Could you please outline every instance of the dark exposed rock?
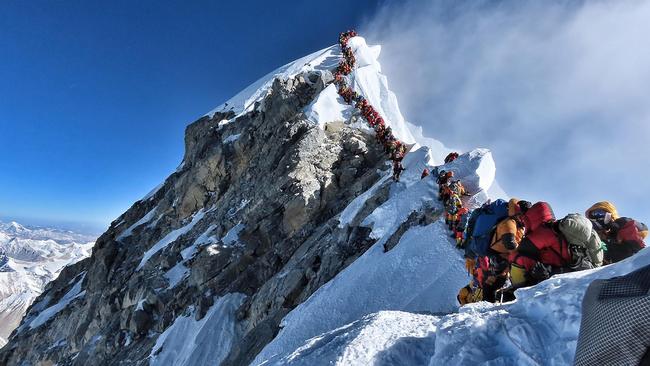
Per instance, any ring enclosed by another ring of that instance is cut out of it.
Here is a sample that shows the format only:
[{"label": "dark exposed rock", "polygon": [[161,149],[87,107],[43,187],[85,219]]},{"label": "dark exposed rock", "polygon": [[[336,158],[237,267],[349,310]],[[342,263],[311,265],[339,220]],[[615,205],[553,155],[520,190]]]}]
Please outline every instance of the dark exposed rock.
[{"label": "dark exposed rock", "polygon": [[[65,269],[34,303],[23,322],[27,322],[48,306],[57,303],[84,274],[82,288],[85,292],[52,317],[46,324],[31,330],[24,326],[14,333],[0,353],[0,365],[59,363],[67,365],[102,364],[145,364],[157,337],[181,315],[194,308],[194,320],[203,319],[216,297],[235,292],[248,296],[236,313],[238,339],[224,363],[232,365],[247,364],[278,333],[281,319],[371,246],[370,231],[356,220],[339,228],[337,216],[355,197],[379,181],[378,170],[387,169],[384,153],[371,135],[340,123],[322,129],[305,119],[302,110],[333,79],[329,72],[310,72],[289,80],[275,80],[268,96],[251,111],[236,117],[230,112],[201,118],[186,128],[184,162],[151,197],[140,200],[116,220],[98,240],[91,257]],[[388,198],[387,184],[367,201],[357,217],[362,217]],[[430,223],[431,217],[412,217],[405,225]],[[170,242],[143,260],[144,254],[158,243],[166,240]],[[175,269],[180,273],[176,287],[169,284]],[[236,241],[228,239],[232,230],[237,230]],[[227,137],[235,135],[239,138],[224,142]],[[181,233],[170,240],[177,229]]]}]

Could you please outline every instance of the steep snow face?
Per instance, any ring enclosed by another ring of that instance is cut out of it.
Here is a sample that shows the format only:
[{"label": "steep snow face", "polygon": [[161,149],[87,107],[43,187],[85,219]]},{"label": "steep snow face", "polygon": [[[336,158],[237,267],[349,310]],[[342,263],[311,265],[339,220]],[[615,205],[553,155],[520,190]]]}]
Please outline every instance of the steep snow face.
[{"label": "steep snow face", "polygon": [[[364,38],[360,37],[352,37],[348,43],[354,53],[357,63],[355,68],[347,78],[351,87],[366,98],[380,114],[391,128],[397,138],[409,144],[418,144],[414,147],[429,146],[433,160],[431,163],[441,163],[445,157],[451,150],[435,139],[424,137],[421,128],[406,121],[401,112],[398,104],[396,95],[389,89],[387,78],[381,71],[381,65],[378,60],[381,49],[380,45],[368,46]],[[346,103],[338,94],[335,85],[330,85],[306,108],[305,112],[309,119],[323,127],[328,123],[342,121],[349,121],[354,114],[354,108]],[[363,121],[358,127],[370,130]]]},{"label": "steep snow face", "polygon": [[309,120],[317,124],[324,129],[327,123],[338,122],[344,122],[350,120],[354,112],[354,107],[346,103],[338,94],[335,84],[331,84],[325,88],[305,110],[305,113]]},{"label": "steep snow face", "polygon": [[439,318],[433,316],[394,311],[383,311],[365,316],[361,319],[311,339],[290,354],[272,363],[278,365],[403,365],[427,365],[435,347],[435,339],[429,336],[437,330]]},{"label": "steep snow face", "polygon": [[264,76],[237,94],[231,99],[215,108],[205,115],[212,116],[218,112],[232,112],[236,115],[240,115],[253,109],[256,102],[260,102],[267,94],[276,78],[284,80],[292,78],[301,73],[309,71],[323,71],[330,70],[336,67],[341,56],[340,50],[338,46],[332,46],[313,53],[283,66]]},{"label": "steep snow face", "polygon": [[374,108],[386,119],[386,123],[391,127],[395,136],[399,139],[409,144],[412,144],[417,142],[400,111],[395,94],[389,90],[386,76],[381,73],[381,66],[377,59],[380,53],[381,47],[377,45],[370,48],[362,37],[355,37],[350,39],[348,44],[353,51],[358,65],[350,75],[352,89],[363,95]]},{"label": "steep snow face", "polygon": [[243,294],[232,293],[215,300],[215,302],[202,319],[197,321],[194,317],[196,310],[192,308],[189,315],[178,317],[173,324],[162,333],[158,338],[150,356],[150,365],[169,365],[184,366],[220,364],[230,351],[238,336],[235,325],[235,313],[245,298]]},{"label": "steep snow face", "polygon": [[587,287],[593,280],[610,278],[623,275],[650,264],[650,249],[646,248],[634,256],[618,263],[597,269],[556,276],[533,287],[517,290],[517,301],[501,305],[482,302],[462,307],[459,312],[444,316],[422,315],[399,312],[381,311],[354,322],[321,334],[304,342],[293,351],[280,358],[271,359],[267,364],[282,365],[365,365],[420,364],[437,365],[482,364],[505,365],[565,365],[573,363],[581,316],[581,302]]},{"label": "steep snow face", "polygon": [[[378,59],[381,49],[380,45],[368,46],[363,37],[353,37],[348,43],[354,52],[357,63],[356,67],[348,77],[351,87],[366,98],[383,117],[397,138],[409,144],[416,144],[429,147],[435,163],[441,163],[450,150],[437,140],[423,136],[421,128],[406,121],[401,112],[395,95],[389,88],[386,76],[382,74]],[[316,52],[283,66],[264,76],[229,100],[215,108],[206,115],[211,116],[218,112],[231,111],[237,116],[252,110],[256,103],[262,101],[269,91],[274,79],[287,80],[303,72],[312,71],[329,72],[337,66],[342,56],[339,45],[335,45]],[[324,128],[327,123],[349,121],[354,113],[354,108],[346,103],[337,93],[336,87],[332,84],[325,88],[305,110],[305,114],[309,120]],[[223,142],[232,142],[235,137],[228,137]],[[369,129],[364,123],[358,124],[360,128]],[[235,118],[223,122],[224,126]]]},{"label": "steep snow face", "polygon": [[4,345],[9,334],[20,322],[27,309],[36,297],[40,294],[47,283],[57,277],[62,268],[90,255],[94,238],[69,231],[54,229],[25,227],[15,222],[7,223],[0,222],[0,346]]},{"label": "steep snow face", "polygon": [[[437,199],[437,187],[432,176],[420,180],[420,173],[424,167],[429,167],[430,155],[429,149],[424,147],[409,153],[404,161],[405,170],[400,183],[392,185],[388,200],[364,217],[358,217],[366,199],[374,193],[362,194],[341,213],[340,226],[359,220],[371,230],[370,236],[378,241],[359,258],[286,316],[282,322],[282,329],[278,335],[257,357],[253,364],[274,364],[296,359],[297,355],[292,353],[310,339],[378,311],[395,310],[414,312],[446,313],[456,310],[456,291],[468,282],[468,276],[465,271],[461,253],[457,250],[442,217],[442,205]],[[488,150],[476,150],[460,156],[457,163],[442,168],[456,171],[458,177],[469,186],[478,189],[469,201],[467,205],[478,205],[488,197],[481,188],[489,185],[494,177],[492,158]],[[417,212],[424,212],[434,217],[433,223],[423,226],[414,225],[405,231],[394,248],[384,253],[384,246],[399,229],[404,227],[410,216]],[[303,364],[309,364],[316,359],[310,356]],[[328,343],[322,340],[312,340],[313,344]],[[391,329],[397,337],[403,330]],[[373,187],[368,192],[376,191],[378,187]],[[342,360],[353,360],[340,355]],[[298,349],[297,354],[304,353]]]}]

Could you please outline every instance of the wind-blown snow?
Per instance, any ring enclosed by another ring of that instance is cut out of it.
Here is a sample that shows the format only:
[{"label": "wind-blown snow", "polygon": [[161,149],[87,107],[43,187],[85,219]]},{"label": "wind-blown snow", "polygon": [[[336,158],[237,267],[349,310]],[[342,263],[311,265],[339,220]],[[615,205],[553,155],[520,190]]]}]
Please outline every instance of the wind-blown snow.
[{"label": "wind-blown snow", "polygon": [[158,338],[155,345],[152,349],[149,362],[150,366],[159,365],[189,366],[198,365],[218,365],[229,353],[234,343],[239,339],[235,326],[235,313],[246,296],[238,293],[231,293],[215,300],[215,303],[200,321],[195,320],[196,309],[192,309],[189,315],[178,317]]},{"label": "wind-blown snow", "polygon": [[182,235],[188,232],[204,217],[206,212],[202,209],[193,216],[191,222],[184,226],[169,233],[155,244],[143,254],[143,258],[136,269],[136,271],[141,269],[152,256],[164,248],[178,239]]}]

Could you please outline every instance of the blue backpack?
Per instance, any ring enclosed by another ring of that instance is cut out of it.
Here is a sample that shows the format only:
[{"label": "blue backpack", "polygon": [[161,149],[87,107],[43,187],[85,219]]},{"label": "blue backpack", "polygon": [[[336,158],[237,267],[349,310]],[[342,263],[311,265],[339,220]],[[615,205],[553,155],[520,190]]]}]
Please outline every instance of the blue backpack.
[{"label": "blue backpack", "polygon": [[477,209],[478,212],[469,241],[468,249],[478,256],[487,256],[493,231],[497,224],[503,219],[508,217],[508,202],[502,199],[498,199],[490,203],[489,202]]}]

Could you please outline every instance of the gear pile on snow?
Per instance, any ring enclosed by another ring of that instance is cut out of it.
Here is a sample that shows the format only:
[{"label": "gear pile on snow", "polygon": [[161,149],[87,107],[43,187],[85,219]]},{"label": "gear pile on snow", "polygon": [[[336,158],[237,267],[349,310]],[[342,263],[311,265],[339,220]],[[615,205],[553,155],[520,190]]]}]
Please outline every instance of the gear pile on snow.
[{"label": "gear pile on snow", "polygon": [[334,75],[338,93],[348,104],[353,104],[360,111],[367,122],[375,131],[377,143],[381,143],[393,164],[393,176],[396,181],[399,181],[399,176],[404,169],[401,162],[408,151],[406,145],[395,137],[390,127],[385,124],[384,120],[373,106],[361,95],[348,86],[346,76],[350,74],[355,66],[356,62],[352,49],[348,46],[348,41],[352,38],[358,36],[354,30],[349,30],[340,34],[339,39],[339,44],[342,50],[343,58],[337,67]]}]

